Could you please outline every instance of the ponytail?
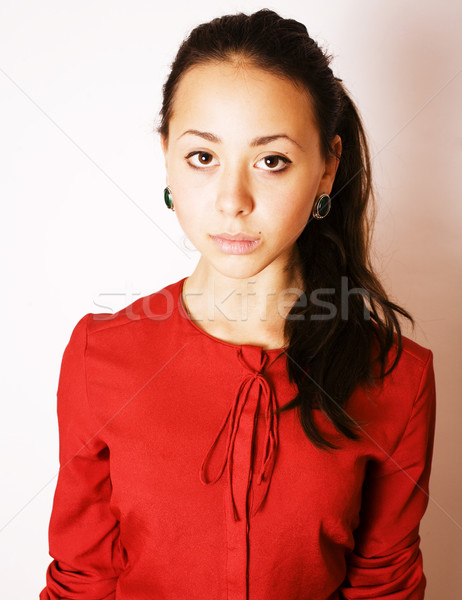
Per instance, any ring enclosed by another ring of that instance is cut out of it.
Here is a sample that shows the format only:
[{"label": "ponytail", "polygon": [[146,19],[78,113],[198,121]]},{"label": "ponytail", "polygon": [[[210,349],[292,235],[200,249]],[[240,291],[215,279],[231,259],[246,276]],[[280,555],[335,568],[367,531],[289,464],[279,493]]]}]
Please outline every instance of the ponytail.
[{"label": "ponytail", "polygon": [[[414,323],[412,316],[404,309],[391,302],[374,271],[369,259],[374,202],[370,157],[365,131],[357,108],[339,80],[336,80],[341,100],[341,109],[336,130],[342,141],[342,154],[331,194],[332,209],[327,218],[320,220],[311,219],[297,241],[304,271],[303,275],[306,283],[303,306],[295,304],[286,319],[285,333],[290,342],[287,352],[289,379],[297,384],[298,393],[291,402],[278,409],[278,413],[297,407],[301,424],[307,436],[320,448],[338,448],[334,444],[321,437],[313,419],[313,410],[320,410],[330,419],[338,431],[354,441],[360,438],[356,430],[361,425],[351,419],[346,410],[347,402],[357,385],[374,385],[394,369],[402,352],[401,330],[395,311]],[[331,318],[320,319],[323,315],[309,299],[315,290],[329,290],[333,292],[329,297]],[[385,372],[386,359],[397,335],[397,352],[391,367]],[[375,365],[379,366],[378,375],[374,370]]]}]

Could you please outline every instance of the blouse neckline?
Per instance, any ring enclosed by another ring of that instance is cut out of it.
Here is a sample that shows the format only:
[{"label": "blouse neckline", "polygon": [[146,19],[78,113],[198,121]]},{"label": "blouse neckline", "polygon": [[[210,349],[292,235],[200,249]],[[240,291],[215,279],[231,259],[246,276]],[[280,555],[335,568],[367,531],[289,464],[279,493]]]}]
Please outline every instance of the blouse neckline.
[{"label": "blouse neckline", "polygon": [[216,343],[219,343],[234,349],[238,350],[242,348],[253,348],[271,356],[285,352],[289,348],[286,346],[279,348],[264,349],[262,346],[253,344],[234,344],[216,337],[207,332],[196,324],[191,318],[187,310],[183,300],[183,288],[187,276],[178,281],[177,285],[178,305],[181,315],[195,330]]}]

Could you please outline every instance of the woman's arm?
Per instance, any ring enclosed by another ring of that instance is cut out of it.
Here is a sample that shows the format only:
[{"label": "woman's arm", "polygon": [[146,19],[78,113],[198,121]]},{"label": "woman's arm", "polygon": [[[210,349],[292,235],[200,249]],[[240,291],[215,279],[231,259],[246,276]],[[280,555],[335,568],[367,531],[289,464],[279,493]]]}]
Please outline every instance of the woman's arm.
[{"label": "woman's arm", "polygon": [[49,528],[50,555],[55,559],[49,564],[46,575],[46,587],[40,592],[40,600],[76,599],[97,600],[114,598],[118,575],[121,569],[118,521],[110,509],[111,484],[109,472],[109,450],[99,437],[97,427],[89,406],[86,392],[85,359],[87,320],[93,316],[90,312],[80,320],[75,327],[63,355],[57,394],[57,404],[60,444],[59,449],[60,469],[55,492]]},{"label": "woman's arm", "polygon": [[420,548],[419,524],[427,508],[435,426],[436,408],[435,380],[433,366],[433,355],[430,350],[423,369],[419,387],[406,428],[400,442],[391,456],[383,462],[373,467],[365,480],[359,526],[355,532],[355,549],[348,557],[347,576],[340,590],[340,597],[348,600],[363,599],[423,600],[426,584]]}]

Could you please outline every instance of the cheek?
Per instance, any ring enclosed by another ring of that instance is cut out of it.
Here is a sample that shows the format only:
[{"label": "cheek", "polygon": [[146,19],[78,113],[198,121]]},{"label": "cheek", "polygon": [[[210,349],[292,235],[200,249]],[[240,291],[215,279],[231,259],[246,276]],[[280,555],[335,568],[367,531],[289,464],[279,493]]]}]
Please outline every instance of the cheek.
[{"label": "cheek", "polygon": [[199,238],[207,229],[209,211],[205,211],[202,203],[198,199],[197,195],[192,194],[182,193],[180,189],[177,189],[178,200],[175,207],[176,211],[176,216],[181,227],[189,239],[193,240]]},{"label": "cheek", "polygon": [[179,222],[182,228],[190,230],[196,227],[199,220],[197,210],[194,209],[194,204],[183,197],[176,204],[176,215]]},{"label": "cheek", "polygon": [[281,236],[297,231],[304,227],[310,216],[314,200],[310,189],[304,193],[299,191],[292,190],[292,193],[287,193],[281,194],[268,212],[268,216],[277,228]]}]

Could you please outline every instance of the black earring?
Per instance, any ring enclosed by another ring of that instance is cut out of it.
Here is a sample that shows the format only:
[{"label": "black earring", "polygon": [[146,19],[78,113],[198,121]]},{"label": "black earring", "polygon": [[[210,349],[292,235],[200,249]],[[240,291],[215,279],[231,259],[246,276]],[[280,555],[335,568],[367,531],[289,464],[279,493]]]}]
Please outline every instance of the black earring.
[{"label": "black earring", "polygon": [[169,187],[165,187],[164,192],[164,200],[167,207],[172,210],[175,211],[174,205],[173,204],[173,200],[172,193]]},{"label": "black earring", "polygon": [[313,208],[312,214],[314,218],[319,219],[326,217],[329,212],[331,208],[331,197],[327,194],[321,194],[318,198]]}]

